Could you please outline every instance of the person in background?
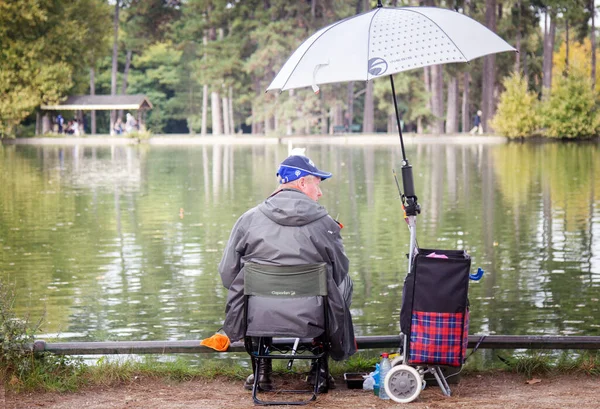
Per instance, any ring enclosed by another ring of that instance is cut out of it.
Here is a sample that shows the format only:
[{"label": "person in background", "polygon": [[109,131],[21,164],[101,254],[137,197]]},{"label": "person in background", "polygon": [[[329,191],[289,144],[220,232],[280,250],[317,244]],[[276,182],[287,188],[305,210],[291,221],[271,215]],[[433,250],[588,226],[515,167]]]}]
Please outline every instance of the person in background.
[{"label": "person in background", "polygon": [[133,116],[129,113],[127,113],[126,116],[125,131],[126,133],[130,133],[137,129],[137,122]]},{"label": "person in background", "polygon": [[[330,355],[334,360],[342,360],[353,354],[356,350],[352,320],[349,309],[351,304],[353,284],[348,272],[349,261],[345,253],[340,232],[342,226],[330,216],[325,208],[317,202],[322,195],[320,184],[333,175],[318,169],[310,159],[302,155],[291,155],[280,164],[277,174],[280,186],[260,204],[244,213],[235,223],[218,268],[223,284],[228,290],[224,331],[233,342],[242,339],[245,333],[244,310],[244,265],[248,262],[280,266],[325,263],[328,271],[328,287],[338,289],[328,294],[330,314],[336,319],[329,319]],[[272,388],[270,359],[259,370],[259,385],[267,391]],[[319,382],[319,387],[325,383],[325,377],[313,370],[306,381],[310,383]],[[252,388],[254,378],[251,374],[244,385],[247,390]],[[285,327],[286,323],[272,323],[279,327]],[[277,304],[272,308],[284,308],[284,304]]]},{"label": "person in background", "polygon": [[481,134],[483,133],[482,122],[482,111],[478,110],[473,120],[473,125],[474,125],[470,132],[470,134],[475,134],[477,131],[480,135]]},{"label": "person in background", "polygon": [[73,135],[76,136],[80,136],[80,128],[78,120],[75,118],[73,121],[71,126]]},{"label": "person in background", "polygon": [[69,134],[69,135],[73,134],[73,121],[68,121],[67,125],[65,129],[65,134]]},{"label": "person in background", "polygon": [[58,133],[62,134],[63,132],[64,123],[64,119],[61,114],[58,114],[57,118],[58,132]]},{"label": "person in background", "polygon": [[116,135],[121,135],[123,132],[123,124],[121,118],[117,118],[117,119],[114,125],[113,130]]}]

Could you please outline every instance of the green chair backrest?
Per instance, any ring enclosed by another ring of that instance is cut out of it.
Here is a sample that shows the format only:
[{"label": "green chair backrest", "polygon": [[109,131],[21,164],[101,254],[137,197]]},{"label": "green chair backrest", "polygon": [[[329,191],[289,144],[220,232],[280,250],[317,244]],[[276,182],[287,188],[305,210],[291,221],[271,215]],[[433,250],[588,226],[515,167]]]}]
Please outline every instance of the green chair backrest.
[{"label": "green chair backrest", "polygon": [[253,263],[246,263],[244,266],[244,295],[287,298],[314,296],[327,296],[327,269],[325,263],[290,266],[281,266],[265,265]]}]

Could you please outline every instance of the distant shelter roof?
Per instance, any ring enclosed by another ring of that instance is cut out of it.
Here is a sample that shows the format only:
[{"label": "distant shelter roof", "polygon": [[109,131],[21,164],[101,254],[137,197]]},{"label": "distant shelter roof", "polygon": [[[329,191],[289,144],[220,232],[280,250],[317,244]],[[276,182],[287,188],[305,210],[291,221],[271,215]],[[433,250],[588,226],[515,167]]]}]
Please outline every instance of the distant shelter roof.
[{"label": "distant shelter roof", "polygon": [[69,96],[65,101],[52,105],[41,105],[41,110],[144,110],[151,109],[152,105],[146,96],[141,93],[136,95],[97,95]]}]

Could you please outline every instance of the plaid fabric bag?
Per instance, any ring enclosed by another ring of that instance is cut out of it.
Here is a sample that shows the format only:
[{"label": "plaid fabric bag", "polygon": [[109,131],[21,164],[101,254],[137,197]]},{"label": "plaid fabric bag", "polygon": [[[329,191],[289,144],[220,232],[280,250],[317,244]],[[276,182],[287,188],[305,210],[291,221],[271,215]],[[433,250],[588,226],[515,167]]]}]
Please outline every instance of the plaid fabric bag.
[{"label": "plaid fabric bag", "polygon": [[409,364],[445,365],[459,367],[463,364],[468,338],[469,313],[467,296],[471,259],[465,251],[420,249],[414,260],[412,270],[407,276],[404,287],[400,321],[402,332],[409,337]]}]

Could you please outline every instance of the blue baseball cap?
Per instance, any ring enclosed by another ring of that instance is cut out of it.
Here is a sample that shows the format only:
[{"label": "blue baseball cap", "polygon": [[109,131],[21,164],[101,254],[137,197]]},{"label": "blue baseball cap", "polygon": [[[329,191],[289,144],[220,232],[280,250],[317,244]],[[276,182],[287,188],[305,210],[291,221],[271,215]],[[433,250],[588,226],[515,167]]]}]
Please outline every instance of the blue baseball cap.
[{"label": "blue baseball cap", "polygon": [[306,176],[311,175],[319,178],[322,180],[332,177],[331,173],[319,170],[311,160],[305,156],[293,155],[285,159],[280,165],[277,174],[280,178],[280,183],[285,184]]}]

